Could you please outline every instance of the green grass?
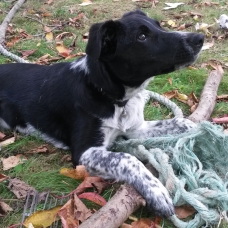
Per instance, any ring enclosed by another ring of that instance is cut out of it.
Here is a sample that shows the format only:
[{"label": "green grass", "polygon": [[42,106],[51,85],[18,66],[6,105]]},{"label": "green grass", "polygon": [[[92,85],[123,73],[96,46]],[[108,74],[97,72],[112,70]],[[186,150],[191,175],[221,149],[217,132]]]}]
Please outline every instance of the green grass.
[{"label": "green grass", "polygon": [[[55,48],[56,44],[55,39],[51,42],[46,42],[42,23],[50,24],[59,24],[61,20],[63,24],[70,18],[77,17],[79,13],[84,13],[84,18],[79,21],[79,26],[69,25],[66,24],[60,28],[53,30],[54,37],[63,32],[67,31],[72,33],[77,37],[76,46],[72,54],[85,51],[86,43],[82,39],[82,35],[87,32],[91,24],[106,20],[119,18],[123,13],[133,9],[140,8],[150,16],[155,18],[160,21],[169,20],[176,20],[176,23],[180,25],[184,23],[193,23],[193,26],[184,31],[195,32],[194,26],[197,22],[190,16],[186,16],[177,20],[175,16],[188,12],[195,12],[202,13],[204,16],[197,21],[210,24],[214,23],[214,18],[218,18],[223,13],[227,13],[227,6],[226,1],[218,1],[224,8],[204,6],[196,7],[197,1],[184,1],[186,4],[175,9],[167,11],[162,11],[165,1],[161,0],[157,3],[156,8],[151,8],[151,2],[137,2],[135,3],[130,0],[115,1],[103,0],[93,0],[94,4],[83,7],[78,6],[79,0],[60,0],[56,1],[51,5],[44,5],[44,1],[28,0],[23,6],[12,21],[13,30],[13,34],[7,33],[6,42],[8,42],[20,34],[20,29],[24,30],[29,34],[35,36],[31,39],[24,39],[17,42],[13,47],[9,48],[10,51],[18,55],[20,50],[37,50],[34,54],[27,59],[32,62],[35,61],[40,57],[46,54],[53,56],[59,56]],[[75,189],[78,185],[78,181],[63,176],[59,174],[59,170],[63,167],[71,167],[71,163],[62,161],[61,158],[69,152],[56,149],[53,153],[32,155],[26,155],[29,161],[8,171],[3,171],[0,164],[0,172],[13,178],[18,178],[24,181],[40,191],[50,190],[57,193],[68,193]],[[194,70],[186,69],[165,75],[157,76],[147,88],[161,94],[176,89],[180,92],[188,95],[193,91],[199,97],[211,68],[202,68],[201,65],[211,59],[215,59],[224,64],[228,63],[228,50],[227,39],[219,41],[214,38],[215,42],[214,47],[208,50],[202,51],[198,61],[193,65],[198,69]],[[8,181],[0,182],[0,198],[14,208],[13,212],[1,218],[1,227],[7,227],[11,224],[19,223],[21,218],[21,213],[24,203],[22,200],[17,200],[7,187]],[[24,137],[20,136],[19,140],[5,148],[1,152],[1,157],[6,157],[20,153],[24,153],[45,143],[40,139],[36,137]],[[172,115],[169,109],[153,102],[147,104],[144,114],[147,120],[168,118]],[[228,106],[226,102],[220,102],[216,106],[212,116],[221,116],[228,113]],[[217,94],[227,94],[228,82],[228,74],[226,69]],[[2,12],[0,15],[1,22],[10,9],[12,5],[10,1],[0,1],[0,8]],[[144,208],[140,208],[135,214],[138,218],[143,217],[150,217],[151,213]],[[107,200],[113,195],[117,187],[115,185],[106,190],[103,195]],[[181,108],[186,116],[190,114],[189,107],[173,99]],[[215,24],[210,31],[214,34],[223,35],[224,31],[219,30]],[[0,64],[14,61],[0,54]],[[68,37],[64,39],[64,44],[68,47],[73,39]],[[43,21],[41,23],[24,17],[25,15]],[[174,227],[169,222],[165,220],[164,227]],[[41,14],[49,11],[50,16],[42,18]],[[89,207],[98,209],[96,205],[86,202]],[[206,37],[205,42],[211,42],[213,37]],[[170,28],[164,21],[164,27],[169,30]],[[168,80],[170,77],[172,80],[172,86]]]}]

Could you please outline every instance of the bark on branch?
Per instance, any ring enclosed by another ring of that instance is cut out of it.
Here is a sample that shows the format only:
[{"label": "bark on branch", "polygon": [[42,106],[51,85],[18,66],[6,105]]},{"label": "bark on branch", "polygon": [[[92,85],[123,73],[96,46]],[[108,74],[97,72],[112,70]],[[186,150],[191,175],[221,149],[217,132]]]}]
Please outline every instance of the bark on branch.
[{"label": "bark on branch", "polygon": [[189,119],[196,123],[197,123],[204,120],[208,120],[210,117],[214,109],[216,103],[216,99],[218,88],[222,78],[223,74],[223,70],[221,66],[219,65],[218,65],[216,70],[211,71],[206,82],[200,97],[200,101],[196,109],[188,118]]},{"label": "bark on branch", "polygon": [[90,227],[97,228],[116,228],[123,224],[123,223],[129,216],[131,214],[137,209],[141,206],[145,206],[146,202],[145,201],[139,193],[132,187],[126,184],[123,184],[119,189],[113,197],[108,201],[106,205],[101,208],[100,210],[95,213],[88,219],[79,226],[79,228],[86,228]]},{"label": "bark on branch", "polygon": [[9,12],[6,16],[1,25],[0,26],[0,53],[18,62],[23,63],[27,63],[29,62],[12,53],[5,49],[3,45],[2,45],[5,41],[5,39],[6,31],[10,22],[14,16],[15,14],[19,9],[25,1],[26,0],[18,0],[18,1]]},{"label": "bark on branch", "polygon": [[10,22],[14,16],[15,14],[25,1],[26,0],[18,0],[18,1],[9,12],[5,18],[0,26],[0,44],[1,44],[5,41],[5,37],[6,31]]}]

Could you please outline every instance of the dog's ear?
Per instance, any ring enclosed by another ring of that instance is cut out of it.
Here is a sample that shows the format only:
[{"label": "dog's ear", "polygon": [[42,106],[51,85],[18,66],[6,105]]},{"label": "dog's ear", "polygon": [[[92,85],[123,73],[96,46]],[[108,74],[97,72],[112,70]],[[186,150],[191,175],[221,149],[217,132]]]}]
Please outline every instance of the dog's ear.
[{"label": "dog's ear", "polygon": [[111,56],[115,54],[117,43],[117,38],[118,32],[121,26],[119,21],[113,21],[112,20],[105,22],[92,25],[89,32],[89,36],[88,43],[86,49],[86,54],[96,60]]}]

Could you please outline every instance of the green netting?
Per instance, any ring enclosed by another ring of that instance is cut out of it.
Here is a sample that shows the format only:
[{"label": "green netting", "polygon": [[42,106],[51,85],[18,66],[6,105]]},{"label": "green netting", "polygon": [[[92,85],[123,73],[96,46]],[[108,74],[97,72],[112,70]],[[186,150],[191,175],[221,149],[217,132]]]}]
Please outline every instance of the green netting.
[{"label": "green netting", "polygon": [[[196,128],[187,133],[182,134],[175,136],[156,137],[144,139],[119,140],[114,144],[112,149],[115,151],[127,152],[135,156],[142,161],[148,160],[156,169],[159,173],[159,179],[166,187],[172,197],[175,206],[188,204],[193,206],[197,212],[192,220],[182,221],[175,216],[169,218],[178,228],[198,228],[204,225],[208,226],[219,223],[223,219],[228,221],[226,214],[228,207],[228,197],[227,188],[228,182],[227,178],[228,166],[228,135],[224,134],[222,127],[213,124],[206,121],[198,124]],[[165,103],[164,98],[161,98],[164,105]],[[154,94],[150,94],[150,97],[154,97]],[[160,101],[160,98],[155,98]]]}]

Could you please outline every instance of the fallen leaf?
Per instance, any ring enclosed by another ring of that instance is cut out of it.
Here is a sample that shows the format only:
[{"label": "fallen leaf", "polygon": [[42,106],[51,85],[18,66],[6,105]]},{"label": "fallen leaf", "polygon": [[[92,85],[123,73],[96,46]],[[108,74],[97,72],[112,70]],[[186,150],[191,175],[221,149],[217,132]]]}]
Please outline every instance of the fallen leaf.
[{"label": "fallen leaf", "polygon": [[173,28],[176,27],[176,22],[172,20],[168,20],[167,24]]},{"label": "fallen leaf", "polygon": [[101,196],[98,194],[94,192],[86,192],[84,193],[83,193],[79,195],[78,194],[78,198],[82,199],[80,198],[86,199],[95,203],[101,206],[104,206],[106,204],[106,200]]},{"label": "fallen leaf", "polygon": [[9,145],[15,142],[15,137],[12,137],[8,139],[1,142],[0,143],[0,147],[4,147]]},{"label": "fallen leaf", "polygon": [[169,7],[164,7],[163,10],[167,10],[176,8],[181,5],[186,4],[182,2],[179,3],[164,3]]},{"label": "fallen leaf", "polygon": [[9,47],[13,47],[20,39],[20,37],[16,37],[14,38],[10,41],[6,43],[6,46]]},{"label": "fallen leaf", "polygon": [[98,193],[99,195],[103,190],[103,189],[107,187],[109,185],[106,181],[105,183],[104,180],[100,177],[86,177],[82,183],[77,187],[76,192],[78,194],[83,193],[86,189],[91,188],[95,189]]},{"label": "fallen leaf", "polygon": [[86,166],[80,165],[78,167],[77,165],[75,169],[62,168],[60,171],[60,175],[61,174],[68,177],[78,180],[83,180],[90,175],[89,174],[86,170],[85,167]]},{"label": "fallen leaf", "polygon": [[154,223],[151,219],[146,218],[142,218],[139,220],[131,223],[132,227],[133,228],[152,228],[150,227],[157,228],[161,228],[158,224]]},{"label": "fallen leaf", "polygon": [[196,214],[196,211],[192,206],[186,205],[184,206],[175,207],[175,213],[179,219],[183,219],[188,217],[194,214],[195,212]]},{"label": "fallen leaf", "polygon": [[22,51],[17,51],[21,53],[23,58],[26,58],[31,55],[35,53],[37,50],[26,50]]},{"label": "fallen leaf", "polygon": [[30,192],[30,195],[34,195],[35,189],[27,184],[23,181],[20,180],[16,178],[12,178],[14,179],[9,179],[9,183],[8,188],[11,192],[13,192],[18,199],[26,199],[26,195],[27,197],[28,192]]},{"label": "fallen leaf", "polygon": [[0,132],[0,140],[3,140],[6,136],[4,133]]},{"label": "fallen leaf", "polygon": [[84,1],[80,4],[77,4],[81,6],[86,6],[91,4],[93,3],[89,0],[83,0]]},{"label": "fallen leaf", "polygon": [[63,56],[64,57],[68,57],[72,51],[72,50],[69,49],[64,46],[63,42],[56,42],[56,50],[58,51],[59,55]]},{"label": "fallen leaf", "polygon": [[53,4],[54,0],[49,0],[45,3],[49,5]]},{"label": "fallen leaf", "polygon": [[86,207],[82,201],[78,198],[76,194],[74,194],[72,198],[59,210],[58,215],[60,216],[62,223],[63,228],[72,227],[77,228],[79,225],[79,221],[82,222],[83,222],[92,215],[91,211]]},{"label": "fallen leaf", "polygon": [[163,94],[162,95],[169,99],[171,99],[175,97],[178,91],[179,90],[171,90],[173,91],[169,91]]},{"label": "fallen leaf", "polygon": [[211,42],[204,43],[204,44],[201,50],[205,50],[209,49],[214,46],[214,40]]},{"label": "fallen leaf", "polygon": [[4,202],[0,200],[0,217],[5,215],[8,213],[6,212],[13,211],[13,210],[9,205]]},{"label": "fallen leaf", "polygon": [[27,154],[43,153],[45,153],[49,152],[49,150],[46,144],[41,146],[40,146],[37,148],[33,149],[30,151],[24,152]]},{"label": "fallen leaf", "polygon": [[46,40],[49,41],[53,41],[54,37],[52,32],[47,32],[45,36]]},{"label": "fallen leaf", "polygon": [[212,118],[212,122],[215,123],[221,124],[224,123],[228,123],[228,117],[226,116],[224,117],[216,118]]},{"label": "fallen leaf", "polygon": [[57,206],[53,208],[48,210],[41,210],[34,213],[27,218],[26,219],[23,224],[24,226],[28,228],[29,226],[29,224],[31,224],[35,227],[41,227],[45,228],[48,227],[54,222],[59,219],[57,216],[58,211],[63,207],[61,206]]},{"label": "fallen leaf", "polygon": [[177,91],[176,98],[180,99],[181,100],[187,101],[188,100],[188,96],[184,94],[180,93]]},{"label": "fallen leaf", "polygon": [[172,78],[168,78],[168,81],[171,86],[172,84]]},{"label": "fallen leaf", "polygon": [[221,94],[223,95],[218,95],[216,99],[219,101],[220,100],[227,100],[228,102],[228,94]]},{"label": "fallen leaf", "polygon": [[63,38],[67,36],[70,37],[74,36],[73,33],[69,32],[62,32],[62,33],[56,36],[55,40],[58,41],[62,40]]},{"label": "fallen leaf", "polygon": [[3,169],[4,170],[8,170],[12,168],[13,168],[19,164],[25,163],[24,162],[28,159],[23,155],[19,154],[15,156],[11,156],[7,158],[1,158]]},{"label": "fallen leaf", "polygon": [[5,175],[0,173],[0,182],[1,182],[7,179],[9,177]]}]

